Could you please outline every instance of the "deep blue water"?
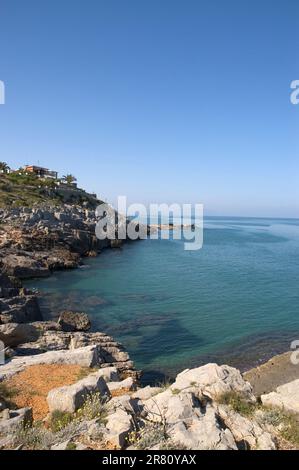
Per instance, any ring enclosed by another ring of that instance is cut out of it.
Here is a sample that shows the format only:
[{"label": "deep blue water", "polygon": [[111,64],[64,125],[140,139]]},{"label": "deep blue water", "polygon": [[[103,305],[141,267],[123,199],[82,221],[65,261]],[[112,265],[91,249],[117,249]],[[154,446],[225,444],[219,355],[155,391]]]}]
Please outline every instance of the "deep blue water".
[{"label": "deep blue water", "polygon": [[148,240],[129,243],[121,249],[107,250],[97,258],[85,260],[86,266],[78,270],[56,273],[48,279],[31,281],[28,285],[37,287],[43,294],[42,304],[46,314],[49,310],[56,313],[65,308],[88,312],[92,319],[93,329],[106,331],[122,342],[129,351],[137,366],[143,369],[147,380],[158,380],[164,374],[172,374],[179,370],[211,360],[246,368],[288,347],[291,340],[299,338],[299,220],[286,219],[205,218],[204,247],[198,251],[184,251],[182,240]]}]

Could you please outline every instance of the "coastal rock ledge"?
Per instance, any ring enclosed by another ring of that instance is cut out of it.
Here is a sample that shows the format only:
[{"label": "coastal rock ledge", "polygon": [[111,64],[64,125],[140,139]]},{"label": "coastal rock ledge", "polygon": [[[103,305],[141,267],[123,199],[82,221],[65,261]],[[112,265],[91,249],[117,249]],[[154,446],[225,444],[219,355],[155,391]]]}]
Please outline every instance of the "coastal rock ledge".
[{"label": "coastal rock ledge", "polygon": [[[0,367],[0,378],[3,387],[15,378],[38,365],[46,373],[48,367],[64,367],[66,373],[67,367],[84,366],[86,375],[70,384],[50,389],[45,397],[46,406],[44,410],[43,421],[46,427],[34,422],[39,411],[34,403],[32,408],[12,410],[8,404],[0,414],[0,446],[5,449],[21,448],[26,449],[50,449],[54,450],[77,449],[145,449],[244,450],[273,450],[277,448],[277,440],[274,434],[261,418],[256,399],[249,383],[244,380],[238,370],[228,366],[219,366],[213,363],[179,373],[173,384],[167,386],[139,388],[132,378],[122,380],[116,367],[99,368],[96,346],[87,346],[78,349],[65,351],[54,351],[29,357],[17,358]],[[251,415],[246,412],[251,409]]]}]

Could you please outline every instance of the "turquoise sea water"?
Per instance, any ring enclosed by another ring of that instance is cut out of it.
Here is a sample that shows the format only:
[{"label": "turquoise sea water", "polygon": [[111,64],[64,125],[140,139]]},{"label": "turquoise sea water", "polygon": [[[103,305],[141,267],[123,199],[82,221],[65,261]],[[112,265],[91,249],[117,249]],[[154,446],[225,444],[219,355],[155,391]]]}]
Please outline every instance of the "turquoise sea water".
[{"label": "turquoise sea water", "polygon": [[74,271],[58,272],[48,279],[31,281],[26,284],[38,288],[43,295],[42,305],[45,313],[58,312],[65,308],[87,312],[92,317],[93,329],[107,332],[123,343],[138,367],[144,370],[144,381],[160,380],[165,375],[171,375],[184,368],[201,364],[209,360],[229,363],[244,369],[288,347],[291,340],[299,338],[299,220],[286,219],[205,218],[204,247],[198,251],[184,251],[183,241],[173,240],[148,240],[129,243],[121,249],[107,250],[97,258],[85,260],[86,266]]}]

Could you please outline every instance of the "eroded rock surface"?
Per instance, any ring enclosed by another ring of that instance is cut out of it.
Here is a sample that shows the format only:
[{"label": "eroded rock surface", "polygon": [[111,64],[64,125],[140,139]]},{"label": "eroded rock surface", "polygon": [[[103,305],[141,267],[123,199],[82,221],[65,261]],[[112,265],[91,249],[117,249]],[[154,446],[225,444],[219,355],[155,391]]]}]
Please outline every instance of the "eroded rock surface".
[{"label": "eroded rock surface", "polygon": [[57,388],[50,391],[47,397],[48,406],[50,412],[57,410],[64,412],[74,413],[76,411],[83,405],[85,400],[92,394],[98,393],[104,399],[108,398],[110,394],[109,390],[101,372],[99,371],[89,375],[85,378],[72,385]]},{"label": "eroded rock surface", "polygon": [[91,323],[89,318],[87,314],[82,312],[62,311],[59,317],[58,323],[61,327],[63,331],[69,332],[78,331],[88,331],[91,327]]},{"label": "eroded rock surface", "polygon": [[299,414],[299,379],[278,387],[275,391],[261,396],[261,401],[265,406],[276,407],[291,413]]},{"label": "eroded rock surface", "polygon": [[[252,407],[256,406],[256,401],[249,383],[244,380],[238,370],[227,366],[219,366],[215,364],[209,364],[180,373],[173,384],[164,389],[149,386],[132,392],[132,380],[120,381],[118,370],[112,366],[94,371],[74,384],[50,390],[47,399],[50,413],[56,410],[76,414],[79,408],[83,410],[85,398],[100,397],[101,402],[96,402],[96,410],[101,412],[93,418],[88,417],[77,419],[70,425],[69,430],[47,437],[48,447],[55,449],[73,446],[74,442],[81,443],[78,448],[158,449],[229,450],[272,450],[276,448],[275,438],[254,414],[245,416],[220,400],[222,396],[231,393],[243,400]],[[84,364],[94,368],[95,347],[87,346],[81,349],[50,352],[34,356],[28,362],[40,360],[45,364],[49,360],[61,363],[80,363],[85,356]],[[10,368],[14,367],[13,373],[25,366],[17,358],[8,365],[0,367],[0,380],[11,372]],[[111,396],[115,390],[121,393]]]}]

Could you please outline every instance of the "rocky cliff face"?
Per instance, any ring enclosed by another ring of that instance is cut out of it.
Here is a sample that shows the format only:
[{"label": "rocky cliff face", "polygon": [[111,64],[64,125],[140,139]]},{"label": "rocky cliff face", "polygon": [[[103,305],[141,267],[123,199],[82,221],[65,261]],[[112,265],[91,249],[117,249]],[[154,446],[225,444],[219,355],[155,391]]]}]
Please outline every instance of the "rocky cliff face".
[{"label": "rocky cliff face", "polygon": [[[120,372],[126,371],[128,375],[136,375],[133,364],[121,345],[103,333],[89,333],[81,331],[79,318],[77,315],[77,323],[70,327],[69,323],[72,312],[60,319],[58,324],[42,322],[42,315],[39,306],[38,299],[35,293],[22,287],[21,280],[31,278],[49,276],[52,271],[62,269],[72,269],[78,267],[83,256],[96,256],[102,249],[112,247],[109,240],[99,241],[95,234],[96,217],[94,208],[63,204],[57,207],[43,205],[32,209],[26,208],[0,209],[0,340],[4,341],[5,347],[10,347],[9,354],[14,355],[39,354],[46,351],[63,350],[85,346],[93,345],[97,347],[99,356],[102,365],[112,365],[117,367]],[[90,326],[89,320],[84,322]]]},{"label": "rocky cliff face", "polygon": [[95,234],[96,217],[94,210],[83,208],[79,206],[63,205],[58,208],[48,207],[31,209],[27,208],[17,208],[9,210],[0,210],[1,227],[0,232],[0,266],[3,273],[23,279],[31,277],[45,276],[49,275],[51,270],[77,267],[81,256],[96,254],[102,249],[110,246],[110,242],[106,240],[102,241],[98,240]]},{"label": "rocky cliff face", "polygon": [[96,217],[94,209],[84,208],[80,206],[63,205],[58,208],[45,206],[31,209],[27,208],[0,209],[0,274],[0,319],[2,323],[12,322],[23,323],[41,320],[41,316],[37,299],[33,292],[21,287],[20,280],[38,277],[47,277],[55,270],[77,268],[81,263],[82,256],[96,256],[102,249],[111,247],[111,242],[107,240],[99,241],[95,234]]}]

